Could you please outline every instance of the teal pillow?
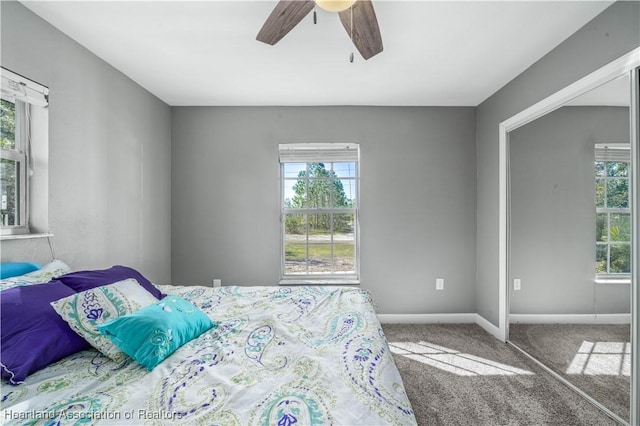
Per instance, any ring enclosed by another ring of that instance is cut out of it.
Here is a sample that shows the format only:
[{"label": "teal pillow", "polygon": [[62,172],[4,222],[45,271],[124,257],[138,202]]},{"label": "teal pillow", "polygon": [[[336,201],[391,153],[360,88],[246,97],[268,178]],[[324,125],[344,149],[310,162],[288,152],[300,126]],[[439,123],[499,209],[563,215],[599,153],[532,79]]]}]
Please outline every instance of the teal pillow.
[{"label": "teal pillow", "polygon": [[123,316],[97,326],[99,331],[110,338],[115,345],[150,371],[157,365],[183,345],[213,327],[214,323],[199,309],[185,300],[177,296],[170,295],[157,302],[147,306],[131,314]]},{"label": "teal pillow", "polygon": [[9,262],[0,264],[0,279],[8,278],[23,275],[37,270],[41,268],[40,264],[28,262]]}]

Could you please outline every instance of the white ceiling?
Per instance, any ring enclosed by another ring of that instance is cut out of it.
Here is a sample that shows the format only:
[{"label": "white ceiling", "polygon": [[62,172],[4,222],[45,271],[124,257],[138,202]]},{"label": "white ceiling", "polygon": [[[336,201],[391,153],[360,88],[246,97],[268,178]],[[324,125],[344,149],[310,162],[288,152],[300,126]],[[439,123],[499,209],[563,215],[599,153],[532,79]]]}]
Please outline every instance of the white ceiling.
[{"label": "white ceiling", "polygon": [[[24,5],[170,105],[407,105],[476,106],[523,71],[610,5],[613,1],[414,1],[374,0],[385,51],[367,61],[359,56],[337,16],[318,8],[318,24],[314,26],[311,14],[274,47],[254,40],[277,0],[236,1],[70,1],[23,1]],[[352,49],[357,57],[353,64],[348,59]]]}]

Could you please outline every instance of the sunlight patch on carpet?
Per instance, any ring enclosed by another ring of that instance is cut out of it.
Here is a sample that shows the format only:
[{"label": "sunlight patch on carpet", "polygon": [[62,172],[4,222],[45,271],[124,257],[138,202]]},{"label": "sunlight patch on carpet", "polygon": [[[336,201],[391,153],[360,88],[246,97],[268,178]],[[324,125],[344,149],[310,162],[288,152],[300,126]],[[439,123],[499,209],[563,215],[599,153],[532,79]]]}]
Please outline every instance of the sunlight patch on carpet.
[{"label": "sunlight patch on carpet", "polygon": [[421,341],[419,342],[389,342],[391,353],[405,357],[460,376],[503,375],[531,375],[535,373],[479,357],[441,346],[426,342]]},{"label": "sunlight patch on carpet", "polygon": [[566,372],[566,374],[577,375],[599,375],[622,376],[630,376],[631,364],[631,350],[629,342],[595,342],[583,341]]}]

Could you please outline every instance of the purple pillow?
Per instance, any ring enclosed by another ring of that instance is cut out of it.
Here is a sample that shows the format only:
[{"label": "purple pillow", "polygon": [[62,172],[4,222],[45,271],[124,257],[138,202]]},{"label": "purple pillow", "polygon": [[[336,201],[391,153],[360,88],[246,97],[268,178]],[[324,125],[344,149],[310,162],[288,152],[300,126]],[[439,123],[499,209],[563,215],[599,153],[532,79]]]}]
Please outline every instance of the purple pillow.
[{"label": "purple pillow", "polygon": [[154,285],[137,271],[129,267],[117,265],[105,270],[90,270],[73,272],[62,276],[57,279],[74,290],[76,292],[80,292],[102,286],[111,284],[131,278],[135,279],[138,283],[159,300],[165,297]]},{"label": "purple pillow", "polygon": [[15,287],[0,292],[0,359],[2,378],[9,379],[9,383],[14,384],[22,383],[28,375],[60,359],[90,347],[84,339],[76,334],[51,306],[50,302],[75,294],[73,290],[57,280],[49,283]]}]

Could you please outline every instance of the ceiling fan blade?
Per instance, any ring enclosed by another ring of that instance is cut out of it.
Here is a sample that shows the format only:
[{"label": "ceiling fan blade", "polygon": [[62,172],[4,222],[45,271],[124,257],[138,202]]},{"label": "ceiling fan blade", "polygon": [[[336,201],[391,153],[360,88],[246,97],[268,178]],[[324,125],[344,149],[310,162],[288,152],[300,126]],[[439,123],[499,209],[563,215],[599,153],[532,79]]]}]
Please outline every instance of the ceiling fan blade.
[{"label": "ceiling fan blade", "polygon": [[289,32],[313,9],[315,4],[314,0],[280,0],[277,4],[263,25],[256,38],[259,41],[272,45],[276,44],[280,40]]},{"label": "ceiling fan blade", "polygon": [[352,11],[348,9],[339,13],[340,19],[347,33],[351,37],[354,44],[365,60],[370,58],[383,51],[383,44],[374,8],[371,0],[357,0],[352,7],[353,13],[353,36],[351,30]]}]

